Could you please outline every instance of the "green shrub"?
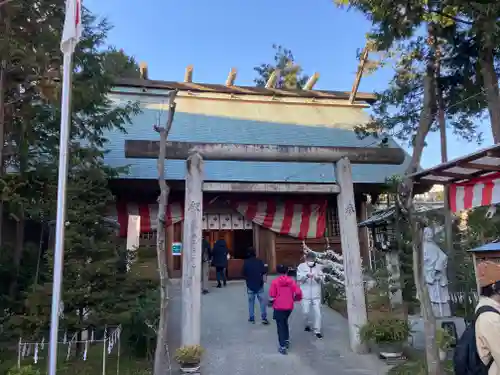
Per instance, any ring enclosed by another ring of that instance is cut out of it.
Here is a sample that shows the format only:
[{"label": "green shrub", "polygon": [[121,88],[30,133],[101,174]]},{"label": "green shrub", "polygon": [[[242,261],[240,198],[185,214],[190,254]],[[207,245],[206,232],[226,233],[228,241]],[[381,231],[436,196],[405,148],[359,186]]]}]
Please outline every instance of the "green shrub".
[{"label": "green shrub", "polygon": [[362,327],[360,331],[360,337],[363,342],[385,343],[398,342],[403,342],[407,340],[411,333],[411,325],[407,320],[392,318],[385,318],[369,322]]},{"label": "green shrub", "polygon": [[19,368],[15,367],[15,368],[10,369],[7,375],[41,375],[40,371],[30,365],[26,366],[23,366]]},{"label": "green shrub", "polygon": [[454,342],[454,338],[452,337],[448,331],[441,328],[436,329],[436,342],[438,346],[441,350],[445,350],[449,349]]},{"label": "green shrub", "polygon": [[151,375],[152,373],[153,372],[149,369],[140,369],[133,373],[133,375]]},{"label": "green shrub", "polygon": [[200,345],[193,345],[189,346],[184,346],[176,350],[175,356],[175,360],[182,365],[195,365],[200,363],[204,350]]},{"label": "green shrub", "polygon": [[[397,365],[391,368],[387,373],[389,375],[427,375],[427,370],[425,361],[422,359],[417,360],[411,360]],[[443,365],[444,375],[454,375],[453,365],[452,361],[446,361]]]}]

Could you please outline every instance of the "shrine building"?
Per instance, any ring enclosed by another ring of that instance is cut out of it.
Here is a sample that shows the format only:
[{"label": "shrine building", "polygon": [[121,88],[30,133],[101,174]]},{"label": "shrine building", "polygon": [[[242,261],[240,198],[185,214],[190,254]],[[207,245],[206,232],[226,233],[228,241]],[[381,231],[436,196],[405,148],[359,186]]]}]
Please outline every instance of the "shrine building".
[{"label": "shrine building", "polygon": [[[143,79],[122,79],[117,82],[110,96],[117,106],[131,101],[140,103],[141,112],[125,125],[126,133],[117,131],[107,134],[109,151],[105,157],[105,162],[113,167],[129,166],[129,172],[110,182],[116,201],[110,212],[120,223],[120,236],[127,236],[128,215],[140,215],[140,245],[154,245],[156,241],[157,198],[159,194],[157,159],[126,158],[127,143],[134,140],[159,140],[159,135],[152,129],[155,124],[164,125],[167,119],[168,93],[178,89],[175,115],[168,141],[249,144],[270,144],[298,146],[359,147],[363,148],[378,147],[380,139],[369,137],[362,139],[355,132],[356,127],[370,120],[366,111],[375,100],[375,95],[366,93],[313,90],[312,85],[303,90],[290,90],[236,86],[228,79],[227,85],[186,82],[168,82]],[[248,246],[252,246],[272,270],[279,263],[295,266],[300,262],[302,241],[315,250],[323,250],[328,242],[336,251],[341,252],[339,225],[336,196],[340,190],[336,183],[333,163],[319,163],[220,161],[206,160],[204,166],[203,236],[213,244],[218,239],[225,239],[230,250],[229,277],[238,279]],[[168,267],[171,276],[180,278],[182,267],[181,247],[184,211],[184,182],[187,164],[182,160],[166,160],[165,176],[171,190],[167,210],[166,234]],[[403,174],[409,162],[406,152],[401,165],[352,164],[352,170],[355,196],[355,208],[358,221],[367,219],[367,195],[375,196],[383,192],[386,179],[397,174]],[[367,229],[360,229],[360,250],[364,263],[369,263]],[[395,149],[400,147],[389,138],[386,147]]]}]

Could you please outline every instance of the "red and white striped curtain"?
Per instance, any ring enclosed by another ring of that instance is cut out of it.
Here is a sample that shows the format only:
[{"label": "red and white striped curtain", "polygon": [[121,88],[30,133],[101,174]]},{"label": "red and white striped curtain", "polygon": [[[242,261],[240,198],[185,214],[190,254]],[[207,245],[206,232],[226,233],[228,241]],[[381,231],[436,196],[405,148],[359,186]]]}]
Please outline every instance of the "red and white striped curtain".
[{"label": "red and white striped curtain", "polygon": [[276,233],[301,239],[312,238],[320,238],[324,236],[326,225],[326,210],[327,204],[326,200],[307,203],[298,202],[290,199],[283,202],[278,202],[274,199],[251,201],[239,202],[235,203],[236,210],[249,220]]},{"label": "red and white striped curtain", "polygon": [[[120,225],[120,236],[126,237],[128,225],[128,215],[140,215],[140,233],[146,233],[151,232],[156,230],[157,224],[158,204],[149,203],[117,202],[116,205],[116,215],[110,214],[116,217]],[[166,227],[184,220],[184,212],[183,205],[179,202],[172,202],[167,205],[166,212]]]},{"label": "red and white striped curtain", "polygon": [[[291,199],[281,202],[274,199],[266,200],[244,201],[232,202],[234,208],[248,220],[277,233],[301,239],[312,238],[320,238],[324,236],[326,225],[326,210],[327,204],[326,200],[304,202]],[[120,227],[120,236],[127,236],[128,215],[140,215],[140,233],[146,233],[156,231],[158,204],[124,202],[116,202],[116,213],[110,213],[110,216],[117,217]],[[173,202],[167,205],[166,214],[166,227],[184,220],[184,206],[179,202]]]},{"label": "red and white striped curtain", "polygon": [[487,206],[500,203],[500,173],[494,173],[480,178],[471,180],[465,183],[451,184],[449,189],[450,207],[453,213],[481,206]]}]

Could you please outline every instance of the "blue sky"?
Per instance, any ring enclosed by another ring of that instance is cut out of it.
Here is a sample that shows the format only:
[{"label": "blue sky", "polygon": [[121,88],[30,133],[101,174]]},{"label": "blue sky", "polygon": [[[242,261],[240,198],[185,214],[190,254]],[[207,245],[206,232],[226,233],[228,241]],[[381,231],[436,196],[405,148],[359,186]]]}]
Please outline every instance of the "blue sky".
[{"label": "blue sky", "polygon": [[[84,5],[100,16],[107,17],[114,28],[109,35],[109,43],[124,50],[138,60],[148,62],[150,78],[180,82],[183,78],[185,67],[190,64],[194,65],[194,82],[223,83],[231,67],[239,69],[236,84],[252,86],[254,75],[253,67],[264,62],[270,62],[273,56],[272,43],[280,44],[292,50],[297,60],[308,74],[320,72],[320,78],[315,88],[349,91],[352,85],[357,64],[356,50],[364,46],[365,36],[371,26],[363,15],[356,12],[336,8],[331,0],[250,0],[176,0],[145,0],[141,1],[121,0],[83,0]],[[449,134],[448,149],[450,159],[469,153],[493,143],[489,130],[485,129],[483,145],[469,144]],[[362,79],[360,90],[370,92],[384,89],[392,75],[388,68]],[[440,161],[439,134],[430,134],[422,162],[422,167],[431,167]]]}]

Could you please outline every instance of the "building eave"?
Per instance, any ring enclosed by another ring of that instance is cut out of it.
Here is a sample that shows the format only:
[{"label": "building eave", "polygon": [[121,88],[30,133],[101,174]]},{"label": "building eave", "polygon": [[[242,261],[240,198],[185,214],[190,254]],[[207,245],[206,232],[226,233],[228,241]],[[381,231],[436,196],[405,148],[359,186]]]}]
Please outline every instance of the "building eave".
[{"label": "building eave", "polygon": [[[248,95],[278,97],[307,98],[338,100],[344,100],[348,103],[351,92],[342,91],[320,90],[302,90],[276,89],[247,86],[227,86],[219,84],[165,81],[130,78],[120,78],[115,81],[115,87],[127,87],[144,89],[165,90],[174,90],[194,92],[198,92],[221,93],[237,95]],[[365,102],[372,105],[377,99],[376,95],[371,93],[362,93],[360,92],[355,95],[358,102]]]}]

